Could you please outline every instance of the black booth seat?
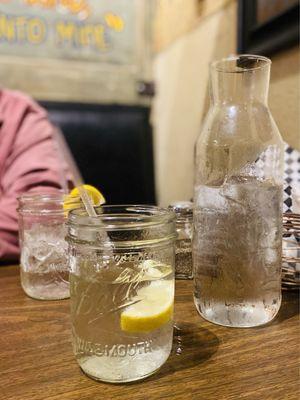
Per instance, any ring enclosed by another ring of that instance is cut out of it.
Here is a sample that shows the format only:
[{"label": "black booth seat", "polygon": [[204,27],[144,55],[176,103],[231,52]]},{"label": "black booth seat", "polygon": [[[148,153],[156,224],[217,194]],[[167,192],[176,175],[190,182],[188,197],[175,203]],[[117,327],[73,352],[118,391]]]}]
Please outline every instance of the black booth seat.
[{"label": "black booth seat", "polygon": [[92,184],[102,190],[109,204],[155,204],[155,198],[152,137],[152,132],[149,123],[149,108],[128,106],[46,102],[40,102],[43,107],[47,109],[51,122],[61,129],[86,183]]}]

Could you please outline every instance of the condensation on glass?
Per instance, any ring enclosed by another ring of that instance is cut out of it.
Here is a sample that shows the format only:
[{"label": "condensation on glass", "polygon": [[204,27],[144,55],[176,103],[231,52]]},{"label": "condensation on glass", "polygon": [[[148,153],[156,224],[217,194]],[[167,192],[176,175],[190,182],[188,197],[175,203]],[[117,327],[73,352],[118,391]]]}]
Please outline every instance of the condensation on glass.
[{"label": "condensation on glass", "polygon": [[241,55],[214,62],[211,66],[211,106],[204,122],[201,133],[196,143],[194,205],[194,228],[193,249],[194,271],[194,301],[199,312],[205,319],[218,324],[236,327],[248,327],[265,324],[272,320],[278,312],[281,302],[281,255],[283,144],[279,131],[272,117],[267,103],[271,60],[264,57],[249,55]]},{"label": "condensation on glass", "polygon": [[67,240],[69,244],[70,268],[71,316],[74,354],[82,370],[89,376],[98,380],[118,383],[138,380],[154,373],[167,359],[171,351],[173,330],[174,270],[175,215],[168,210],[150,206],[106,206],[95,208],[98,217],[88,217],[83,210],[72,211],[69,215]]},{"label": "condensation on glass", "polygon": [[193,203],[189,201],[178,201],[171,204],[168,208],[175,212],[176,218],[176,230],[177,234],[175,254],[175,279],[193,279],[192,264],[192,244],[193,222]]},{"label": "condensation on glass", "polygon": [[67,244],[65,240],[66,231],[65,222],[65,217],[63,209],[63,197],[62,193],[49,193],[47,194],[25,194],[18,199],[19,203],[18,214],[19,212],[19,238],[21,251],[20,264],[20,274],[22,287],[27,295],[33,298],[43,300],[52,300],[69,298],[69,269],[67,259]]}]

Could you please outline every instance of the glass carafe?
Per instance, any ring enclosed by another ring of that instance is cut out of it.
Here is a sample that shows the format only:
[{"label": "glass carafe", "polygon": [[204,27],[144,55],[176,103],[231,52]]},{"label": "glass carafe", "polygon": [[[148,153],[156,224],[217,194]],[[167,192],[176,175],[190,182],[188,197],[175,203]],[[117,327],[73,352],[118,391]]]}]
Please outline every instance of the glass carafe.
[{"label": "glass carafe", "polygon": [[196,144],[195,167],[193,258],[194,280],[194,301],[200,315],[210,321],[224,326],[241,327],[250,327],[265,324],[272,320],[278,312],[281,302],[282,185],[283,155],[283,144],[280,134],[269,110],[267,102],[271,61],[265,57],[249,55],[242,55],[214,62],[211,66],[211,106]]}]

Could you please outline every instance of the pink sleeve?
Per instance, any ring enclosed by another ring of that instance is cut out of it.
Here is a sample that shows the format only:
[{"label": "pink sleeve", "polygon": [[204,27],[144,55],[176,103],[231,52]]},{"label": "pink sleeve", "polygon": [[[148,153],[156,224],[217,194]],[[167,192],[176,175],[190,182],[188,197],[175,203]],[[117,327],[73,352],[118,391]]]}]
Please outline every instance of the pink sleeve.
[{"label": "pink sleeve", "polygon": [[54,143],[53,135],[54,129],[47,119],[46,113],[42,109],[38,108],[29,108],[27,113],[25,113],[16,135],[12,148],[5,162],[5,168],[1,180],[0,205],[0,259],[12,260],[17,258],[19,254],[18,237],[18,221],[16,209],[17,205],[17,197],[30,189],[42,187],[47,187],[62,188],[62,182],[65,177]]}]

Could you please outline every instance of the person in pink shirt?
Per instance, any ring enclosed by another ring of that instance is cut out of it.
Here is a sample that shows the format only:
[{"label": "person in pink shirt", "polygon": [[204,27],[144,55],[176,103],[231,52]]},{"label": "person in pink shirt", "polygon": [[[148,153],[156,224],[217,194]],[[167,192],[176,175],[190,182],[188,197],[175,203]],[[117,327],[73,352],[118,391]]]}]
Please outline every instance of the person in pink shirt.
[{"label": "person in pink shirt", "polygon": [[67,168],[59,154],[55,138],[55,129],[48,120],[46,111],[31,99],[22,93],[0,89],[0,262],[4,260],[9,261],[16,260],[19,255],[18,233],[17,198],[23,193],[33,189],[51,188],[61,189],[68,173]]}]

